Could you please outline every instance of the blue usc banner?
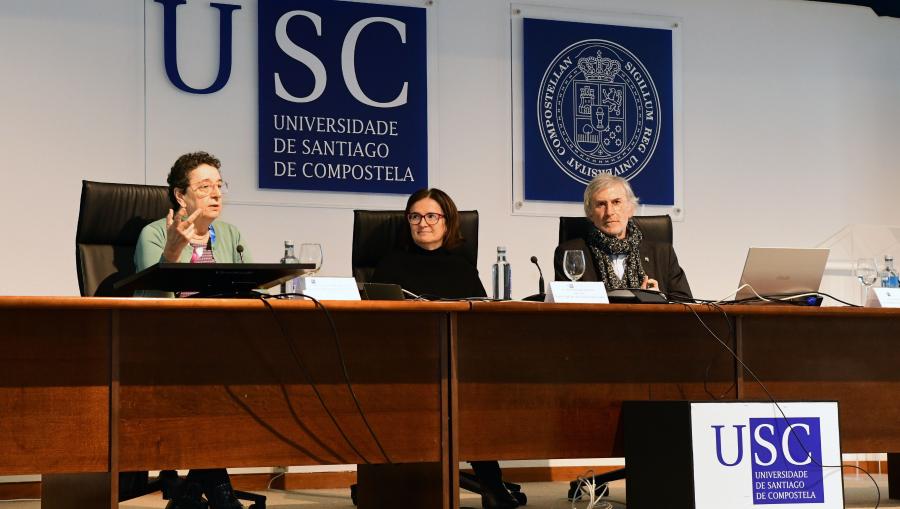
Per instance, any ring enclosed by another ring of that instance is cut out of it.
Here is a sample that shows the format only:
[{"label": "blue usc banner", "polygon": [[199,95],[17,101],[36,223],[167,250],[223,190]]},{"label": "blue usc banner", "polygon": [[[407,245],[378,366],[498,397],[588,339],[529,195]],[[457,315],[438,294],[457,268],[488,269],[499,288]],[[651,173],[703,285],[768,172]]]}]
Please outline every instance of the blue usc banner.
[{"label": "blue usc banner", "polygon": [[598,173],[610,173],[628,179],[642,203],[653,205],[674,205],[673,60],[672,34],[670,30],[535,19],[524,20],[523,145],[524,195],[527,200],[581,201],[585,185]]},{"label": "blue usc banner", "polygon": [[426,23],[425,8],[394,6],[327,0],[259,0],[259,188],[408,194],[427,185],[428,156]]}]

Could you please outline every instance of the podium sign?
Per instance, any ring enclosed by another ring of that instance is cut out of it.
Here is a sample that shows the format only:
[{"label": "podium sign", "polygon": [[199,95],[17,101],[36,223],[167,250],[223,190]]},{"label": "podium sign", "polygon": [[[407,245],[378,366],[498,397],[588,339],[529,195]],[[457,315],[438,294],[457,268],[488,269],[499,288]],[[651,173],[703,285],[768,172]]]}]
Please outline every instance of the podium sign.
[{"label": "podium sign", "polygon": [[[625,408],[625,436],[628,500],[630,509],[657,507],[654,493],[663,492],[669,500],[668,506],[695,509],[776,509],[793,508],[838,509],[844,507],[837,402],[783,402],[779,404],[787,418],[771,402],[627,402]],[[665,422],[668,430],[640,445],[640,438],[654,423]],[[679,479],[658,479],[676,470],[687,472]],[[666,483],[681,482],[680,490],[665,490]],[[664,467],[650,466],[654,461]]]},{"label": "podium sign", "polygon": [[844,508],[841,468],[827,468],[822,465],[841,465],[837,402],[779,403],[789,419],[785,420],[773,403],[692,403],[691,409],[696,509],[747,508],[763,505],[768,508],[799,507],[814,503],[816,508]]}]

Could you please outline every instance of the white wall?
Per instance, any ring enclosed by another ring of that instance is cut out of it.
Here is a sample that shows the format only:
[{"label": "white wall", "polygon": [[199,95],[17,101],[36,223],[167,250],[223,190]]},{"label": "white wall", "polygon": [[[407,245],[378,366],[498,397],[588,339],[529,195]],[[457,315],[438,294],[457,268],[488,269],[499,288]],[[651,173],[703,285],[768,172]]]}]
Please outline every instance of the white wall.
[{"label": "white wall", "polygon": [[131,182],[143,181],[144,124],[142,11],[129,2],[110,0],[4,0],[0,5],[0,222],[4,231],[4,244],[0,254],[0,295],[46,294],[53,295],[78,295],[74,258],[74,238],[82,179]]},{"label": "white wall", "polygon": [[[543,4],[578,9],[674,16],[683,19],[683,113],[685,220],[675,225],[676,248],[697,297],[721,297],[735,287],[748,245],[814,246],[848,223],[900,224],[893,198],[899,183],[895,119],[900,117],[900,19],[879,18],[865,8],[792,0],[545,0]],[[0,211],[7,241],[0,255],[0,294],[77,294],[73,247],[81,179],[161,184],[173,159],[185,150],[206,149],[221,157],[226,178],[236,184],[225,217],[244,230],[257,261],[277,261],[283,238],[324,243],[326,250],[325,275],[349,275],[352,207],[400,207],[404,199],[330,194],[331,207],[310,206],[321,201],[307,193],[272,192],[261,206],[254,186],[256,173],[255,2],[247,0],[235,15],[235,63],[231,83],[219,93],[203,97],[180,93],[166,82],[161,59],[161,6],[152,2],[109,0],[3,0],[0,6],[0,166],[4,179]],[[479,270],[487,284],[496,244],[508,245],[514,269],[514,297],[534,293],[537,275],[527,258],[536,254],[550,274],[557,219],[511,215],[510,37],[508,0],[437,0],[431,9],[434,20],[437,181],[463,208],[481,211]],[[185,80],[196,86],[209,85],[216,70],[217,23],[207,1],[191,0],[182,10],[195,22],[190,30],[180,25],[180,63]]]}]

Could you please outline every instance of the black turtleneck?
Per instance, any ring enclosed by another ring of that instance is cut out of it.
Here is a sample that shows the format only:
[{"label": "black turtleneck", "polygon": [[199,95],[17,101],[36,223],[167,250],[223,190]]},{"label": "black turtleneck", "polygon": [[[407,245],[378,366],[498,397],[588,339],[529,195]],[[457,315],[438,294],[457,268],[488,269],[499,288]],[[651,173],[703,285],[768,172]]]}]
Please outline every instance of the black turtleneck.
[{"label": "black turtleneck", "polygon": [[383,258],[374,271],[373,282],[398,284],[404,289],[419,295],[455,299],[453,298],[485,297],[486,293],[478,275],[477,269],[462,255],[442,247],[431,251],[423,249],[414,244],[407,249],[394,251]]}]

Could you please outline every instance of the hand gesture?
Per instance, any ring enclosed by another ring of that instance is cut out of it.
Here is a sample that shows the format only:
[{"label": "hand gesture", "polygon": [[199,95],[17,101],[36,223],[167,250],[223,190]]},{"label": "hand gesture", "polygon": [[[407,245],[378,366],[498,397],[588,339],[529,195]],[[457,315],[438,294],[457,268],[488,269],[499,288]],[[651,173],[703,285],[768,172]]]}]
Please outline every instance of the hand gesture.
[{"label": "hand gesture", "polygon": [[194,223],[195,219],[200,215],[201,209],[196,210],[184,220],[185,208],[180,208],[177,214],[173,214],[173,210],[169,209],[166,220],[166,243],[163,252],[163,256],[167,262],[178,262],[181,254],[185,246],[187,246],[196,233]]},{"label": "hand gesture", "polygon": [[659,291],[658,280],[652,279],[647,276],[645,276],[642,282],[641,287],[642,289],[649,290]]}]

